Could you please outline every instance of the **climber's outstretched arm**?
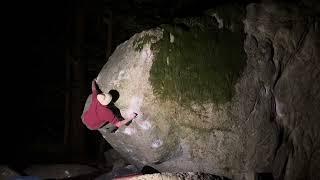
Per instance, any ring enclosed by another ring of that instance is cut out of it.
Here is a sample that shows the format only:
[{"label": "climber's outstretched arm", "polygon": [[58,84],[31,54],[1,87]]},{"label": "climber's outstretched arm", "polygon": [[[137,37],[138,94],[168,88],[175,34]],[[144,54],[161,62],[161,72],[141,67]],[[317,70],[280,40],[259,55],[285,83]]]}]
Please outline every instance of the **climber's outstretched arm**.
[{"label": "climber's outstretched arm", "polygon": [[136,118],[138,114],[136,113],[135,113],[129,118],[118,122],[114,125],[117,126],[119,128],[124,125]]}]

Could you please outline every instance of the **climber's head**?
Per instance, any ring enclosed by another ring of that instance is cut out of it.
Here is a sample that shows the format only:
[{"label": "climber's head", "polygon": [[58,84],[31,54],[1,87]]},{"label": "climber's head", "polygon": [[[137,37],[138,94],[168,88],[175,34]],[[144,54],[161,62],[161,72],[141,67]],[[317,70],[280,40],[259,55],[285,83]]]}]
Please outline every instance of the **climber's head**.
[{"label": "climber's head", "polygon": [[108,93],[107,94],[103,93],[101,93],[97,95],[97,100],[98,100],[100,104],[105,106],[109,104],[112,100],[112,96]]}]

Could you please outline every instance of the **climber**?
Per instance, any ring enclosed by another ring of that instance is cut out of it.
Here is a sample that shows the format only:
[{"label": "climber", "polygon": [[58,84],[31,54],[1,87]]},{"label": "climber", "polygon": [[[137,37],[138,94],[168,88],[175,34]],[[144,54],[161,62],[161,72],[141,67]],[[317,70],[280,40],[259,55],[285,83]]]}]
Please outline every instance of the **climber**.
[{"label": "climber", "polygon": [[90,106],[83,116],[82,121],[86,126],[88,129],[92,130],[96,130],[110,123],[118,128],[126,124],[126,125],[132,121],[138,115],[137,113],[133,113],[128,119],[120,120],[109,107],[108,105],[111,104],[112,98],[112,96],[108,93],[98,93],[97,87],[96,80],[92,80],[92,100]]}]

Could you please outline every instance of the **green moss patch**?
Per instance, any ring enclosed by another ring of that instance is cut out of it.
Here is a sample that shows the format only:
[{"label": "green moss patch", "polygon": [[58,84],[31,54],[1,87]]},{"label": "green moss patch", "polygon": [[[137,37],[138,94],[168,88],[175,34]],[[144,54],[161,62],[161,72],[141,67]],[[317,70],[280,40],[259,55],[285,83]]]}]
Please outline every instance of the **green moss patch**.
[{"label": "green moss patch", "polygon": [[[246,57],[243,48],[243,33],[239,32],[232,32],[226,29],[220,30],[205,30],[197,28],[186,29],[175,26],[164,25],[164,31],[163,38],[159,41],[151,46],[155,54],[155,60],[152,66],[149,79],[154,89],[154,93],[164,99],[174,100],[183,104],[193,101],[197,103],[211,102],[224,103],[230,100],[234,93],[234,86],[237,80],[246,64]],[[170,33],[172,41],[174,36],[174,42],[170,42]]]}]

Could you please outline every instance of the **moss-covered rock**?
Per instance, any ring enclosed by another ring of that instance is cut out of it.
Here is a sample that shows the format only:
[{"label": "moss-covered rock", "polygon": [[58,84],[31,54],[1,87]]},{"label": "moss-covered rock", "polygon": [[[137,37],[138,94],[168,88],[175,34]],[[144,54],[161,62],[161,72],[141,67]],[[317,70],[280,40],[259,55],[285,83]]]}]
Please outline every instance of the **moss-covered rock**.
[{"label": "moss-covered rock", "polygon": [[196,27],[186,29],[179,26],[164,25],[163,38],[156,43],[152,44],[152,50],[156,52],[155,62],[152,66],[150,80],[154,88],[154,93],[158,95],[163,99],[173,99],[182,104],[193,102],[202,103],[209,102],[224,103],[230,100],[234,93],[234,85],[246,64],[246,57],[243,48],[243,33],[240,31],[236,32],[232,32],[226,29],[203,29]]}]

